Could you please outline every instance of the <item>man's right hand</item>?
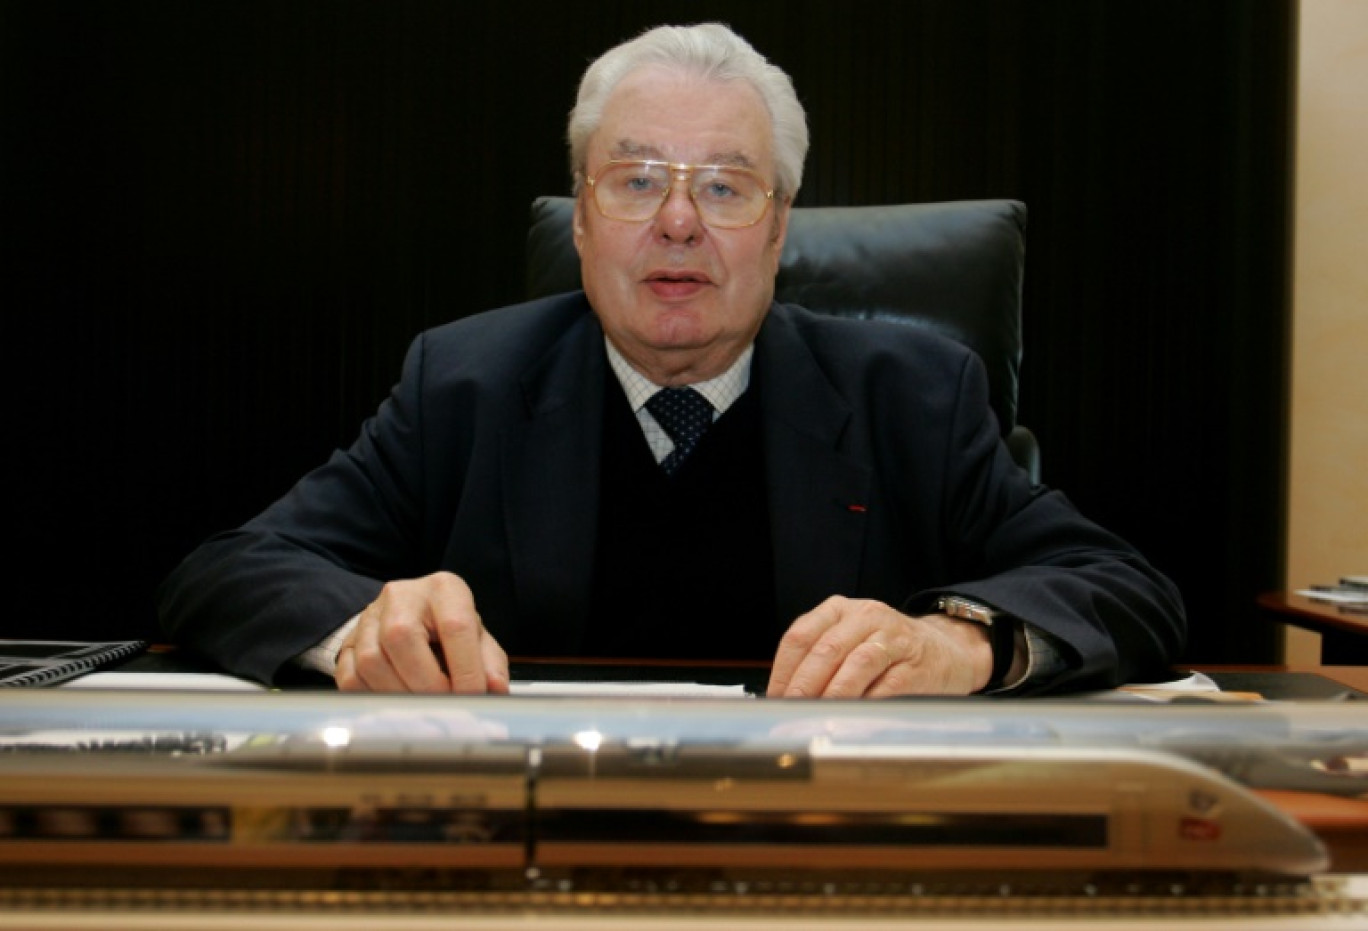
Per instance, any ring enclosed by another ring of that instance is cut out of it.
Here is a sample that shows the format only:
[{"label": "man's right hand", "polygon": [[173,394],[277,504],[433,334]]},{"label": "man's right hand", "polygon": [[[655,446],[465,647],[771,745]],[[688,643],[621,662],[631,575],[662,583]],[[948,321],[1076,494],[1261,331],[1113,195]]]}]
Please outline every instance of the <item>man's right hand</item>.
[{"label": "man's right hand", "polygon": [[419,578],[388,582],[377,599],[360,612],[355,629],[338,652],[335,678],[339,689],[346,691],[404,692],[507,693],[509,676],[507,657],[500,645],[483,627],[471,591],[461,578],[446,571]]}]

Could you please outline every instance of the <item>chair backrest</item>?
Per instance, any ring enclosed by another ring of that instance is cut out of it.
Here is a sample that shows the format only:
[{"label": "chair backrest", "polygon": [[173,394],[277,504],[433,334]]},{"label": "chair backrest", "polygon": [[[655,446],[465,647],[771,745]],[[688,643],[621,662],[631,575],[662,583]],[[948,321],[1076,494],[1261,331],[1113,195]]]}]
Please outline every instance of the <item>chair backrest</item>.
[{"label": "chair backrest", "polygon": [[[776,299],[832,315],[885,320],[927,327],[969,346],[982,358],[988,373],[992,405],[1017,460],[1038,476],[1038,455],[1030,433],[1016,424],[1019,367],[1022,353],[1021,313],[1026,207],[1009,199],[944,203],[842,208],[793,208],[776,284]],[[572,197],[543,197],[534,201],[528,242],[527,287],[529,298],[580,288],[580,266],[572,241]]]}]

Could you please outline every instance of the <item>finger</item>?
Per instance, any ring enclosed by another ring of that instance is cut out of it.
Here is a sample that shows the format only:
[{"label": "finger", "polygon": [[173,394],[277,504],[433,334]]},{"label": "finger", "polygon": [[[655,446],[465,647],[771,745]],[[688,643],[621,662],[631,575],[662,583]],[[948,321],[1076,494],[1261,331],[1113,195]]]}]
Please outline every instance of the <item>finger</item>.
[{"label": "finger", "polygon": [[380,643],[380,625],[373,604],[364,611],[351,642],[351,649],[347,651],[353,664],[354,674],[362,690],[381,692],[395,692],[406,691],[403,682],[392,667],[390,661]]},{"label": "finger", "polygon": [[830,683],[853,650],[873,633],[877,626],[881,604],[833,597],[819,607],[822,630],[816,637],[812,636],[817,627],[805,628],[797,639],[799,643],[807,642],[807,649],[789,678],[787,687],[781,694],[787,697],[814,697],[827,695]]},{"label": "finger", "polygon": [[440,577],[434,577],[430,593],[430,609],[441,653],[445,660],[447,677],[451,691],[465,694],[477,694],[489,691],[483,640],[486,635],[469,589],[457,576],[446,574]]},{"label": "finger", "polygon": [[909,660],[904,660],[892,666],[866,689],[865,697],[876,698],[915,695],[961,695],[968,694],[967,690],[954,687],[946,676],[933,669]]},{"label": "finger", "polygon": [[[387,583],[378,601],[365,613],[374,618],[375,635],[385,660],[383,669],[377,667],[374,671],[375,676],[388,684],[392,681],[398,684],[385,690],[434,693],[450,691],[449,683],[432,645],[432,622],[426,589],[421,580]],[[369,684],[372,671],[370,667],[362,666],[362,672]],[[362,627],[367,623],[367,616],[363,614]]]},{"label": "finger", "polygon": [[898,661],[889,646],[876,633],[852,648],[832,675],[826,687],[822,693],[822,697],[844,698],[855,698],[865,696]]},{"label": "finger", "polygon": [[339,649],[335,662],[334,679],[339,691],[359,691],[364,689],[364,685],[357,675],[355,667],[354,651],[350,640]]},{"label": "finger", "polygon": [[935,691],[925,677],[919,675],[917,667],[909,662],[900,662],[892,666],[865,690],[865,698],[882,698],[913,695],[930,695]]},{"label": "finger", "polygon": [[766,692],[768,697],[781,697],[789,695],[793,676],[819,637],[836,622],[839,612],[834,599],[828,599],[811,611],[795,620],[783,636],[777,649]]},{"label": "finger", "polygon": [[509,671],[507,654],[490,633],[485,629],[482,639],[482,647],[488,692],[499,694],[507,694],[509,690]]}]

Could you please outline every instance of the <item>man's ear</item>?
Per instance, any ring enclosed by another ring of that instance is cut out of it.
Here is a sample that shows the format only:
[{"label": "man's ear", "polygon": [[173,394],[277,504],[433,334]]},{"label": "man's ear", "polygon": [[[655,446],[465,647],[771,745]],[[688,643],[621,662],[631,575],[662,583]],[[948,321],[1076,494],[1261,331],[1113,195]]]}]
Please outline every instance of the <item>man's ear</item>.
[{"label": "man's ear", "polygon": [[787,197],[775,204],[771,238],[776,269],[777,270],[780,256],[786,239],[788,223],[791,209],[791,199]]},{"label": "man's ear", "polygon": [[582,244],[585,236],[584,219],[583,212],[585,208],[585,197],[581,194],[576,196],[572,213],[572,236],[575,248],[582,258]]}]

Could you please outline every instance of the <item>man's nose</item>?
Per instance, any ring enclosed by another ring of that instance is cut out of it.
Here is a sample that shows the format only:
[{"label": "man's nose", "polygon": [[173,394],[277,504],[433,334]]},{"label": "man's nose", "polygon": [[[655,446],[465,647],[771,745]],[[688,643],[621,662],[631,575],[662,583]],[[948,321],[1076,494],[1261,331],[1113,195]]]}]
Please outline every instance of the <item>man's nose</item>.
[{"label": "man's nose", "polygon": [[676,179],[658,213],[656,219],[661,235],[674,242],[688,242],[696,238],[702,231],[702,222],[695,204],[691,197],[688,179]]}]

